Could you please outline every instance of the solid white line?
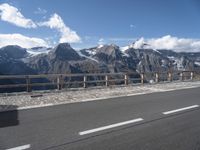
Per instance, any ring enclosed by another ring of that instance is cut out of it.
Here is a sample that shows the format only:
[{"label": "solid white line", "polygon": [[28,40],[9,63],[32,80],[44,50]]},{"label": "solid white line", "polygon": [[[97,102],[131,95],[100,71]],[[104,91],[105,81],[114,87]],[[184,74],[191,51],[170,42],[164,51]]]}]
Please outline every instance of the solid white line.
[{"label": "solid white line", "polygon": [[199,107],[199,105],[193,105],[191,106],[178,109],[165,112],[162,113],[165,115],[166,115],[178,112],[191,109]]},{"label": "solid white line", "polygon": [[29,144],[21,146],[8,149],[5,150],[23,150],[28,149],[32,146]]},{"label": "solid white line", "polygon": [[101,127],[93,129],[80,132],[79,131],[79,135],[83,135],[90,134],[95,132],[99,132],[100,131],[109,129],[121,126],[129,124],[134,123],[141,121],[143,121],[143,119],[142,118],[139,118],[135,119],[127,121],[114,124],[113,124],[106,126]]}]

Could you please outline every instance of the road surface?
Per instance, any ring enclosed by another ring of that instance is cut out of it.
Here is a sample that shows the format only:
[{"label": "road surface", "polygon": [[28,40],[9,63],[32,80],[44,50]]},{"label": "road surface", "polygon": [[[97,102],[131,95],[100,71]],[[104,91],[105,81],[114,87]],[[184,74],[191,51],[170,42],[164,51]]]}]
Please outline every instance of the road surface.
[{"label": "road surface", "polygon": [[70,104],[23,110],[18,110],[0,113],[0,150],[21,150],[25,149],[30,150],[200,150],[200,88],[195,88],[191,89],[188,89],[166,92],[148,94],[110,99],[104,100]]}]

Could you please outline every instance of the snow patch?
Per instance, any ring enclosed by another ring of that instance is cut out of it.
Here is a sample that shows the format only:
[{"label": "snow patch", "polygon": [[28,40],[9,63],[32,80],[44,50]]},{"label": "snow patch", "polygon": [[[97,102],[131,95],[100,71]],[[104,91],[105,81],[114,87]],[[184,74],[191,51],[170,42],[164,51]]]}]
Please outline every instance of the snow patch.
[{"label": "snow patch", "polygon": [[97,51],[96,49],[89,49],[85,51],[91,56],[96,55]]},{"label": "snow patch", "polygon": [[175,57],[173,56],[166,56],[171,60],[175,60]]},{"label": "snow patch", "polygon": [[151,49],[154,51],[160,54],[162,54],[156,49]]},{"label": "snow patch", "polygon": [[200,66],[200,62],[197,62],[196,60],[195,65]]},{"label": "snow patch", "polygon": [[31,49],[27,49],[27,51],[29,54],[29,56],[35,56],[41,54],[48,54],[50,50],[50,48],[42,47],[41,48]]},{"label": "snow patch", "polygon": [[173,65],[176,65],[178,70],[184,70],[183,61],[183,59],[182,58],[178,58],[173,56],[168,56],[169,59],[174,61]]},{"label": "snow patch", "polygon": [[150,45],[144,42],[144,38],[142,38],[138,40],[132,44],[128,45],[130,46],[125,46],[120,48],[121,51],[124,52],[129,49],[131,48],[136,49],[151,49],[157,53],[162,54],[156,49],[152,49]]},{"label": "snow patch", "polygon": [[129,46],[125,46],[127,47],[120,47],[120,50],[122,54],[122,56],[129,57],[131,56],[125,52],[128,48],[129,50]]},{"label": "snow patch", "polygon": [[82,52],[77,50],[76,52],[80,55],[79,56],[92,60],[96,62],[97,62],[99,61],[91,57],[85,55],[81,53]]},{"label": "snow patch", "polygon": [[120,49],[123,53],[124,52],[130,48],[129,46],[124,46],[126,47],[120,47]]},{"label": "snow patch", "polygon": [[100,48],[105,47],[103,46],[105,45],[101,44],[96,48]]}]

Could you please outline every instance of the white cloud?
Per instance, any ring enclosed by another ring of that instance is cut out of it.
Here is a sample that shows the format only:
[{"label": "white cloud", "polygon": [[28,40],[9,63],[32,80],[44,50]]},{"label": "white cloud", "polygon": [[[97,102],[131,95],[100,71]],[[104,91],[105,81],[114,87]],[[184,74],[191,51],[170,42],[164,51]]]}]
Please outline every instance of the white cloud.
[{"label": "white cloud", "polygon": [[30,48],[39,46],[43,46],[48,47],[48,43],[46,42],[42,39],[33,37],[29,37],[19,34],[0,34],[0,47],[3,47],[9,45],[16,45],[26,48]]},{"label": "white cloud", "polygon": [[102,38],[100,38],[98,42],[99,45],[101,45],[105,44],[105,40]]},{"label": "white cloud", "polygon": [[76,43],[81,42],[81,38],[79,36],[76,32],[72,30],[67,26],[65,24],[61,17],[57,14],[53,14],[55,15],[52,15],[50,19],[48,21],[44,22],[38,23],[39,26],[44,26],[48,27],[52,29],[56,29],[60,34],[61,37],[60,38],[59,42],[62,43],[66,42],[71,43]]},{"label": "white cloud", "polygon": [[[67,26],[65,24],[61,17],[55,13],[55,14],[51,16],[51,17],[48,21],[37,23],[34,22],[30,19],[24,17],[21,13],[18,8],[15,7],[10,5],[7,3],[2,3],[4,4],[0,4],[0,19],[4,21],[8,22],[20,27],[27,28],[35,28],[39,26],[45,26],[58,31],[60,36],[59,42],[62,43],[66,42],[71,43],[77,43],[81,42],[81,38],[79,36],[76,32],[72,30]],[[47,12],[46,10],[39,7],[38,7],[36,11],[33,13],[38,14],[46,14]]]},{"label": "white cloud", "polygon": [[148,39],[141,38],[137,41],[135,42],[134,47],[134,48],[138,48],[142,46],[145,42],[146,43],[148,44],[149,45],[144,47],[148,48],[157,49],[161,49],[174,50],[178,52],[200,52],[200,39],[196,39],[182,38],[173,37],[169,35],[167,35],[160,38],[156,38]]},{"label": "white cloud", "polygon": [[17,8],[10,5],[6,3],[2,3],[4,4],[0,4],[0,16],[1,20],[8,22],[20,27],[27,28],[35,28],[38,26],[30,19],[25,18]]},{"label": "white cloud", "polygon": [[47,10],[43,9],[39,7],[38,7],[36,11],[34,11],[35,14],[39,14],[43,15],[47,13]]},{"label": "white cloud", "polygon": [[136,26],[132,24],[130,24],[130,28],[131,30],[135,28],[136,28]]}]

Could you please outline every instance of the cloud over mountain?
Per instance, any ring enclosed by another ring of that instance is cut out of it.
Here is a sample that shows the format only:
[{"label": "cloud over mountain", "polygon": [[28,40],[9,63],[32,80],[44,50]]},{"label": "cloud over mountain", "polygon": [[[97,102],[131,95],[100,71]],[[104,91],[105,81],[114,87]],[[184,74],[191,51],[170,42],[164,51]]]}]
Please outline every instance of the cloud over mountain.
[{"label": "cloud over mountain", "polygon": [[3,47],[9,45],[16,45],[26,48],[30,48],[39,46],[43,46],[48,47],[48,46],[47,42],[42,39],[33,37],[29,37],[19,34],[0,34],[0,47]]},{"label": "cloud over mountain", "polygon": [[200,39],[196,39],[182,38],[174,37],[170,35],[167,35],[160,38],[153,38],[149,39],[141,38],[134,43],[134,48],[140,48],[144,43],[149,44],[145,47],[147,48],[158,49],[162,49],[173,50],[179,52],[185,51],[186,52],[199,52],[200,50]]},{"label": "cloud over mountain", "polygon": [[[48,21],[39,22],[39,23],[30,19],[24,17],[24,16],[20,11],[19,9],[15,7],[10,5],[7,3],[2,3],[4,4],[0,4],[0,20],[8,22],[16,26],[26,28],[35,28],[45,26],[51,28],[49,29],[54,29],[58,31],[60,38],[58,42],[61,43],[67,42],[70,43],[77,43],[81,41],[81,39],[79,35],[74,31],[72,30],[67,26],[65,24],[62,18],[57,14],[56,13],[51,16]],[[44,44],[48,43],[43,40],[38,38],[30,38],[20,34],[5,34],[7,35],[1,34],[0,41],[1,41],[0,46],[5,45],[5,43],[8,43],[9,45],[15,43],[18,45],[22,45],[26,47],[32,45],[36,45],[37,42],[39,45],[46,45]],[[47,11],[43,9],[40,8],[39,7],[35,13],[45,14]],[[9,41],[3,41],[9,37],[11,37],[11,39],[8,38],[8,40]],[[23,43],[23,41],[26,42],[28,43]]]},{"label": "cloud over mountain", "polygon": [[36,28],[37,26],[31,19],[25,18],[22,14],[17,8],[6,3],[2,3],[4,4],[0,4],[0,16],[1,20],[8,22],[20,27],[27,28]]},{"label": "cloud over mountain", "polygon": [[[50,16],[48,20],[42,21],[34,21],[31,19],[25,17],[18,8],[7,3],[2,3],[0,6],[0,20],[5,21],[14,25],[20,27],[27,29],[34,28],[46,27],[50,29],[48,32],[53,32],[50,30],[55,30],[58,32],[59,38],[58,40],[52,36],[50,41],[41,39],[36,37],[32,38],[21,34],[15,34],[19,32],[17,29],[15,33],[5,34],[0,34],[0,46],[2,46],[14,44],[19,45],[25,47],[47,45],[47,43],[55,43],[53,45],[59,43],[79,43],[83,41],[76,31],[72,30],[69,26],[66,25],[62,17],[56,13]],[[173,50],[179,52],[185,51],[190,52],[200,52],[200,39],[184,38],[180,38],[169,35],[165,35],[165,36],[157,38],[143,38],[143,37],[133,43],[133,48],[143,48],[158,49],[162,49]],[[101,38],[97,37],[93,37],[88,40],[86,40],[84,44],[87,45],[87,42],[95,41],[99,44],[114,43],[129,43],[135,40],[135,38],[123,38],[117,37],[108,38],[101,36]],[[47,10],[38,7],[37,10],[32,14],[38,14],[46,16]],[[136,28],[135,24],[130,24],[130,28]],[[35,30],[28,30],[30,31],[35,32]],[[44,39],[48,38],[43,35]]]},{"label": "cloud over mountain", "polygon": [[62,43],[66,42],[71,43],[76,43],[81,41],[81,39],[77,33],[69,28],[70,27],[66,26],[63,20],[59,15],[55,13],[56,14],[53,14],[49,20],[45,22],[41,22],[37,24],[40,26],[44,26],[48,27],[52,29],[56,29],[59,33],[60,34],[60,38],[59,42]]}]

